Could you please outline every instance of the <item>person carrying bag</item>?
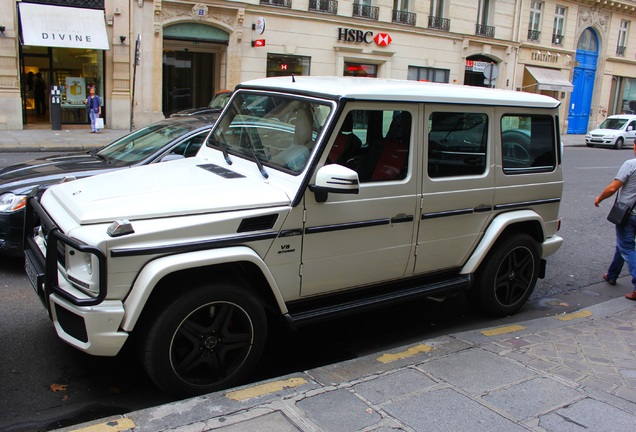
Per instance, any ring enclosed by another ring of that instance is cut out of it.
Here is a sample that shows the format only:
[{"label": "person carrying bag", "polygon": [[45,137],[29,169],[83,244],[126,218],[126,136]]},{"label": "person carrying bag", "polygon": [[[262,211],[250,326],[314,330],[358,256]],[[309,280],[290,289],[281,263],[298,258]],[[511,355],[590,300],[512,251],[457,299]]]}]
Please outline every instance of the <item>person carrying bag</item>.
[{"label": "person carrying bag", "polygon": [[95,88],[94,86],[89,89],[89,97],[85,101],[89,115],[90,120],[91,124],[91,133],[99,133],[98,123],[99,121],[103,129],[103,119],[100,118],[101,114],[101,98],[95,94]]},{"label": "person carrying bag", "polygon": [[[632,292],[624,296],[630,300],[636,300],[636,214],[633,209],[636,204],[636,158],[625,161],[612,182],[595,199],[594,204],[597,208],[601,202],[618,192],[615,202],[608,216],[608,220],[616,225],[616,243],[614,256],[607,271],[602,278],[611,285],[615,285],[625,262],[632,277]],[[636,144],[633,151],[636,156]]]}]

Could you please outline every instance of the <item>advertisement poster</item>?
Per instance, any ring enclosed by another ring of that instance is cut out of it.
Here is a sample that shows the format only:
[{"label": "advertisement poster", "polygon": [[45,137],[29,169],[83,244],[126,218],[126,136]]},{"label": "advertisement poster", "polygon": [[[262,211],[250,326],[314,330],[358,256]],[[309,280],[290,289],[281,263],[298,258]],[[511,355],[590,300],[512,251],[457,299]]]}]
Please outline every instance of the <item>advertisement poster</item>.
[{"label": "advertisement poster", "polygon": [[86,89],[85,78],[81,77],[65,77],[66,95],[66,104],[77,105],[84,105],[84,101],[86,98]]}]

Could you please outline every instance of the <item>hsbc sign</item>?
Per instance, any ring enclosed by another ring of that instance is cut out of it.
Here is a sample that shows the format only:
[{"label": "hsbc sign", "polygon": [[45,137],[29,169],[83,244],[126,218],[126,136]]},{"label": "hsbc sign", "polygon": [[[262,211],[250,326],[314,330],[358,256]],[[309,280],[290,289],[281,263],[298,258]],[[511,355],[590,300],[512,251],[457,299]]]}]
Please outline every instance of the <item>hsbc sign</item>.
[{"label": "hsbc sign", "polygon": [[374,42],[379,46],[388,46],[392,41],[392,39],[388,33],[377,33],[376,35],[371,31],[364,31],[355,29],[343,28],[338,28],[338,41],[361,43],[370,44]]}]

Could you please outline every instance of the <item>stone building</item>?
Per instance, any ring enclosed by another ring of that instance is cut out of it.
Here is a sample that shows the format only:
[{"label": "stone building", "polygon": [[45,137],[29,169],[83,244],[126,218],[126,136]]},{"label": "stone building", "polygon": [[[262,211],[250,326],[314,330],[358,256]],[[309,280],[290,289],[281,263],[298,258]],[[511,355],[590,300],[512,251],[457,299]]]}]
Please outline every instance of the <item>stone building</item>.
[{"label": "stone building", "polygon": [[143,126],[181,109],[206,105],[218,90],[229,89],[241,81],[267,76],[294,75],[350,75],[432,81],[544,93],[561,100],[561,126],[563,133],[583,133],[610,114],[636,111],[636,43],[631,35],[631,22],[636,16],[636,0],[583,0],[266,0],[228,1],[139,0],[28,0],[0,2],[0,51],[0,129],[20,129],[26,127],[50,127],[48,112],[37,114],[34,91],[36,74],[61,90],[62,124],[67,127],[88,122],[82,102],[88,87],[94,85],[103,98],[106,127],[124,129]]}]

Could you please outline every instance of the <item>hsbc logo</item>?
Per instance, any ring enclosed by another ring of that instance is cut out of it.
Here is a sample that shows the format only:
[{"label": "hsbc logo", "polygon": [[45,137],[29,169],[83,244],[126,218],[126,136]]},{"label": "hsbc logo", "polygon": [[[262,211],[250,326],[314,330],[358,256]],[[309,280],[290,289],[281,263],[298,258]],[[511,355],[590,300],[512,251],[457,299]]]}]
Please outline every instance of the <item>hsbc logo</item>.
[{"label": "hsbc logo", "polygon": [[370,31],[364,31],[355,29],[343,28],[338,28],[338,41],[361,43],[370,44],[374,42],[379,46],[387,46],[393,41],[389,34],[385,33],[379,33],[374,36],[374,33]]},{"label": "hsbc logo", "polygon": [[374,38],[374,40],[378,46],[388,46],[392,41],[392,39],[389,34],[383,33],[378,33]]}]

